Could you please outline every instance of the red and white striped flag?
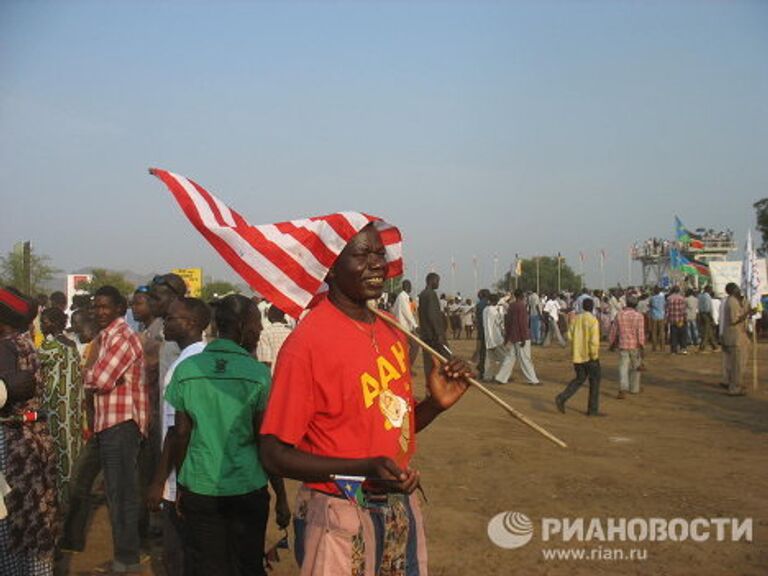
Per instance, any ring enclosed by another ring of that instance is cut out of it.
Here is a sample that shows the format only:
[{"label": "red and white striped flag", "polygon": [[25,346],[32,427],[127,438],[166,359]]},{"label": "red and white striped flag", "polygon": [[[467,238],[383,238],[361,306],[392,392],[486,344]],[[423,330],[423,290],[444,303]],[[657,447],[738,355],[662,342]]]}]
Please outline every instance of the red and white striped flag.
[{"label": "red and white striped flag", "polygon": [[329,270],[349,240],[367,225],[373,222],[385,246],[388,265],[387,277],[400,276],[403,271],[401,234],[398,229],[377,217],[357,212],[345,212],[279,223],[253,226],[240,215],[193,181],[174,173],[153,168],[149,172],[165,183],[192,224],[230,265],[251,287],[295,319],[320,295],[327,290],[324,280]]}]

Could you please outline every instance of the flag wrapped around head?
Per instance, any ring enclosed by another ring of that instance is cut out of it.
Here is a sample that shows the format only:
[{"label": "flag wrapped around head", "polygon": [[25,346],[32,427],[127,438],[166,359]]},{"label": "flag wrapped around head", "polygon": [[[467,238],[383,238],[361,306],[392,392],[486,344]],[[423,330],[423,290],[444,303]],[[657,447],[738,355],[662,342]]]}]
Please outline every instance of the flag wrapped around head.
[{"label": "flag wrapped around head", "polygon": [[344,212],[266,225],[251,225],[239,214],[192,180],[165,170],[153,168],[149,172],[165,183],[192,224],[241,277],[256,291],[290,316],[296,318],[326,290],[325,277],[341,252],[352,237],[369,224],[373,224],[379,232],[386,250],[387,278],[402,275],[403,269],[401,234],[398,229],[377,217],[358,212]]}]

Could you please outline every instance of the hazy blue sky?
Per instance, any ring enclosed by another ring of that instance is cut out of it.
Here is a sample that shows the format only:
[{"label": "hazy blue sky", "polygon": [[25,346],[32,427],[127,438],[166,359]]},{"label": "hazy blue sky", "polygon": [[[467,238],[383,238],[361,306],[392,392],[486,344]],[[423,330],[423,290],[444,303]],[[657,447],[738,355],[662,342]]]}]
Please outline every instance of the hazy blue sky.
[{"label": "hazy blue sky", "polygon": [[491,282],[495,254],[502,272],[515,256],[562,253],[578,269],[578,251],[587,253],[587,281],[599,284],[597,251],[606,249],[608,280],[627,282],[626,251],[633,240],[672,234],[675,213],[690,227],[732,227],[741,243],[754,218],[752,203],[768,193],[768,2],[663,1],[413,2],[20,2],[0,1],[0,250],[7,251],[17,241],[28,238],[62,270],[97,265],[146,272],[199,265],[213,277],[233,278],[226,265],[188,223],[163,185],[145,172],[150,165],[165,168],[197,180],[256,224],[350,209],[379,215],[402,228],[407,267],[422,276],[433,264],[450,290],[450,260],[457,258],[457,289],[473,291],[472,255],[479,257],[482,285]]}]

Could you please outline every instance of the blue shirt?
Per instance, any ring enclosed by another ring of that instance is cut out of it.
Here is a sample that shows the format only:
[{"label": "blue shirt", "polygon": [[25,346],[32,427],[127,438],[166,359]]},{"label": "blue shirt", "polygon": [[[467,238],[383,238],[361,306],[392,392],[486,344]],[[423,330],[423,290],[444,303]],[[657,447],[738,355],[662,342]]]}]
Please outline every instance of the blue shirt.
[{"label": "blue shirt", "polygon": [[705,314],[706,313],[712,313],[712,297],[706,292],[704,292],[699,295],[698,299],[699,305],[699,313]]},{"label": "blue shirt", "polygon": [[663,320],[665,316],[666,299],[663,293],[659,293],[651,297],[649,303],[650,307],[649,310],[651,319],[656,320]]}]

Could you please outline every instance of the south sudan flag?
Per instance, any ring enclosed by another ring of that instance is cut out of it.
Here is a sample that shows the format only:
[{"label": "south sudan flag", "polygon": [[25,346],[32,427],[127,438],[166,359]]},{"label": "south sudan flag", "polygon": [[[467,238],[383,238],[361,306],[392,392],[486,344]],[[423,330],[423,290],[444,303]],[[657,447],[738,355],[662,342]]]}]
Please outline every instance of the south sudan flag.
[{"label": "south sudan flag", "polygon": [[694,234],[684,227],[679,217],[675,216],[676,237],[677,241],[683,244],[686,244],[690,250],[704,250],[704,245],[701,236]]},{"label": "south sudan flag", "polygon": [[710,277],[710,271],[708,265],[704,263],[689,259],[681,255],[679,251],[673,248],[670,252],[670,264],[673,269],[679,270],[687,275]]}]

